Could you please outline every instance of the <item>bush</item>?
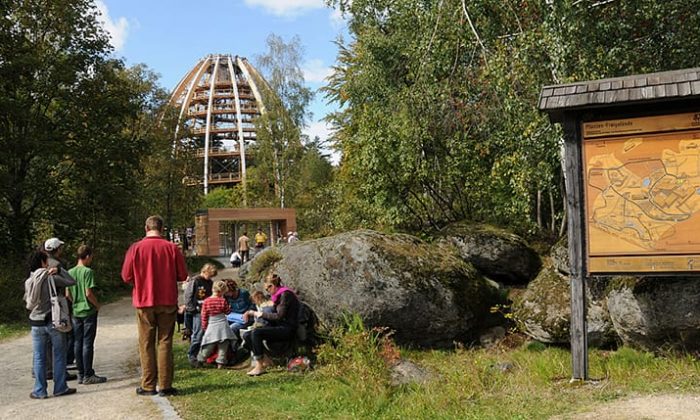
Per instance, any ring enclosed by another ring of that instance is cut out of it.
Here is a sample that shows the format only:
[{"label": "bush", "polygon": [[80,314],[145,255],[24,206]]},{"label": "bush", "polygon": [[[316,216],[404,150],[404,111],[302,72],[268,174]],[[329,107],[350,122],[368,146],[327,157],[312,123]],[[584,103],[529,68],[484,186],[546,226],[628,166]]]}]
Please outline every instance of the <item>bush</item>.
[{"label": "bush", "polygon": [[0,323],[7,323],[25,319],[27,314],[23,301],[24,289],[24,283],[28,274],[23,262],[2,260],[0,263],[0,295],[3,303],[0,307]]},{"label": "bush", "polygon": [[268,248],[268,249],[254,257],[250,263],[250,269],[246,278],[253,281],[259,281],[263,279],[267,273],[274,265],[276,263],[282,260],[283,256],[276,248]]}]

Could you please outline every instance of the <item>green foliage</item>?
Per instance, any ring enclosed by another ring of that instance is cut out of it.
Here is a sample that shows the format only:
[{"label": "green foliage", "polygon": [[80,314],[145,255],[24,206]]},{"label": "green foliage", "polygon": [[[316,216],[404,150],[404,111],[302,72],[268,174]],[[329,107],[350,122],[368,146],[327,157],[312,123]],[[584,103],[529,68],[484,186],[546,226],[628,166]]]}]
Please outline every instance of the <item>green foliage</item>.
[{"label": "green foliage", "polygon": [[5,258],[0,261],[0,296],[3,296],[2,300],[3,304],[0,307],[0,323],[16,321],[26,319],[28,313],[24,306],[23,298],[24,292],[24,282],[27,278],[29,273],[27,269],[24,265],[24,261],[18,261],[7,258]]},{"label": "green foliage", "polygon": [[[351,32],[350,42],[339,42],[338,63],[325,91],[327,98],[340,105],[340,111],[330,117],[337,130],[335,141],[343,156],[338,181],[342,196],[335,219],[338,225],[386,226],[415,231],[429,226],[438,229],[452,221],[467,219],[495,223],[531,233],[540,230],[556,232],[563,219],[562,180],[559,155],[561,132],[537,110],[538,94],[544,85],[628,74],[697,66],[694,52],[700,44],[699,18],[696,2],[678,1],[602,2],[586,1],[536,2],[513,2],[445,0],[434,2],[422,1],[330,0],[331,4],[345,13]],[[672,29],[675,21],[685,22],[681,31]]]}]

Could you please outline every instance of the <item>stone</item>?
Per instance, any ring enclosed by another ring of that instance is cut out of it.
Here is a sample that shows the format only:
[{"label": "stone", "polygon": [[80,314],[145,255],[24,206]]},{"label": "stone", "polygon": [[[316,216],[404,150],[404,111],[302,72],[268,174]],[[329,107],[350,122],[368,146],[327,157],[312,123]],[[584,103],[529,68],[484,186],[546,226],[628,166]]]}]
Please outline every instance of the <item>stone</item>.
[{"label": "stone", "polygon": [[673,277],[648,277],[640,278],[619,276],[612,280],[607,300],[607,306],[615,330],[625,345],[651,351],[662,349],[675,349],[689,351],[700,351],[700,312],[699,308],[700,298],[700,283],[696,277],[685,276]]},{"label": "stone", "polygon": [[568,248],[568,240],[566,236],[564,236],[553,246],[550,252],[550,257],[553,265],[558,272],[564,275],[569,275],[570,273],[569,257]]},{"label": "stone", "polygon": [[[420,346],[453,346],[455,341],[473,340],[476,330],[490,314],[489,308],[499,302],[499,294],[472,265],[460,259],[453,247],[426,243],[413,236],[398,234],[385,234],[368,230],[359,230],[321,239],[300,241],[292,246],[277,248],[282,260],[270,259],[273,263],[264,270],[273,270],[281,276],[285,285],[296,291],[302,300],[312,308],[323,324],[329,327],[342,325],[348,314],[358,314],[367,328],[387,327],[395,331],[394,338],[398,343]],[[265,254],[255,258],[265,260]]]},{"label": "stone", "polygon": [[[547,265],[542,270],[536,279],[529,284],[525,292],[513,299],[513,314],[522,331],[532,338],[538,341],[551,344],[570,344],[570,327],[571,307],[570,288],[568,278],[561,276],[553,266]],[[610,316],[607,311],[607,305],[605,295],[600,289],[604,287],[606,279],[590,279],[587,285],[587,328],[589,345],[596,347],[607,347],[616,341],[616,336]]]},{"label": "stone", "polygon": [[446,228],[442,241],[450,243],[457,247],[462,258],[474,265],[477,269],[488,278],[508,284],[525,284],[535,278],[542,265],[539,255],[521,237],[502,229],[486,225],[473,225],[465,223],[457,223]]},{"label": "stone", "polygon": [[425,368],[421,367],[409,360],[405,359],[401,359],[390,367],[391,376],[390,385],[395,386],[410,384],[426,384],[434,375]]},{"label": "stone", "polygon": [[506,334],[506,330],[501,326],[497,326],[490,328],[479,335],[479,341],[482,347],[488,348],[493,347],[504,338]]}]

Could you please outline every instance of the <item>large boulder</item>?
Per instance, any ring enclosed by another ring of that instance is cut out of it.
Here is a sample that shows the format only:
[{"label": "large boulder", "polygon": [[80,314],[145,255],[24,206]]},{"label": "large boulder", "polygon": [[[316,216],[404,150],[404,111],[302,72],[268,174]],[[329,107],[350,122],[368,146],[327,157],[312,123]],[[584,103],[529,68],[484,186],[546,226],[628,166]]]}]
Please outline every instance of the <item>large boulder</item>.
[{"label": "large boulder", "polygon": [[450,226],[446,229],[442,241],[446,241],[456,246],[462,258],[474,265],[479,271],[487,277],[508,284],[525,284],[536,277],[542,265],[539,255],[520,237],[510,232],[493,226],[458,223]]},{"label": "large boulder", "polygon": [[653,351],[670,348],[691,351],[700,351],[700,283],[696,277],[647,277],[643,278],[627,277],[616,277],[612,282],[608,296],[607,305],[615,330],[625,344],[634,347]]},{"label": "large boulder", "polygon": [[273,268],[281,277],[285,284],[297,291],[302,300],[310,305],[323,323],[328,326],[341,325],[346,314],[359,314],[367,327],[382,326],[394,329],[396,342],[425,346],[453,345],[453,341],[471,339],[480,320],[488,315],[490,307],[497,302],[498,296],[491,285],[469,264],[458,257],[453,247],[428,244],[415,237],[397,234],[389,235],[367,230],[360,230],[316,240],[302,241],[267,252],[278,252],[282,258],[268,258],[272,262],[268,268],[256,267],[255,261],[266,256],[260,254],[251,265],[251,277]]},{"label": "large boulder", "polygon": [[[571,310],[570,287],[568,278],[561,276],[553,266],[547,265],[542,270],[535,280],[531,282],[523,293],[513,299],[513,312],[516,320],[527,335],[540,342],[556,344],[565,344],[570,343],[570,328]],[[591,346],[602,347],[607,346],[615,342],[616,337],[610,317],[607,311],[604,289],[604,279],[589,279],[586,292],[587,298],[587,319],[588,341]]]}]

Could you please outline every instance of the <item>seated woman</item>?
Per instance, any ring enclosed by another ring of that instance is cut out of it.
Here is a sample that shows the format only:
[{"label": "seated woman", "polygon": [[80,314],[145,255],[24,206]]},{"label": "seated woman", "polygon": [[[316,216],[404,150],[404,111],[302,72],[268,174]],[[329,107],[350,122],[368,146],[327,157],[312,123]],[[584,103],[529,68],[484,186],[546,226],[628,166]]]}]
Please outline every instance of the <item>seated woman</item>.
[{"label": "seated woman", "polygon": [[281,286],[281,278],[276,274],[271,274],[265,280],[264,285],[265,289],[271,296],[274,312],[248,310],[245,315],[246,321],[255,317],[268,321],[270,325],[254,329],[250,332],[246,343],[252,350],[255,367],[246,374],[250,376],[257,376],[263,374],[266,368],[272,365],[271,359],[264,354],[263,340],[270,342],[292,340],[298,326],[299,300],[291,289]]},{"label": "seated woman", "polygon": [[230,327],[237,339],[240,339],[240,330],[247,327],[252,324],[252,320],[247,322],[243,320],[244,314],[255,307],[251,301],[250,294],[247,289],[239,288],[235,280],[229,278],[222,281],[226,282],[228,290],[224,296],[232,310],[227,315],[227,319],[230,325]]}]

